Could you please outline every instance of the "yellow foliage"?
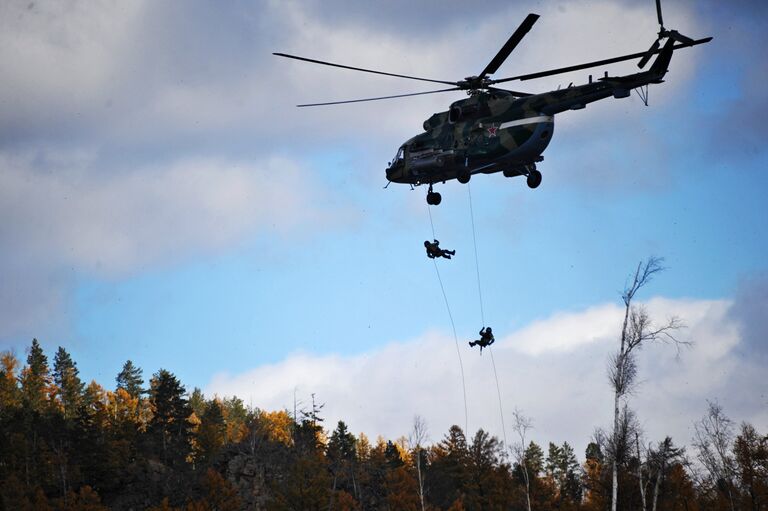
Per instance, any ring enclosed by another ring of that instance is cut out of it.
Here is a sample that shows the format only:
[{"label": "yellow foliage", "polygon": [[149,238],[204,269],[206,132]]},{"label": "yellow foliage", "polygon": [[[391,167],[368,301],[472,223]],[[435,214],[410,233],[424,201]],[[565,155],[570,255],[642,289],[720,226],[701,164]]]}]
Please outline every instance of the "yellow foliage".
[{"label": "yellow foliage", "polygon": [[124,389],[120,388],[113,392],[107,392],[106,396],[107,402],[107,408],[109,412],[110,421],[113,425],[137,423],[139,415],[138,411],[139,405],[139,399],[132,396]]},{"label": "yellow foliage", "polygon": [[413,462],[412,458],[411,453],[407,447],[408,442],[406,436],[402,436],[396,440],[394,444],[397,449],[401,459],[407,464],[409,465]]},{"label": "yellow foliage", "polygon": [[10,352],[6,351],[0,355],[0,407],[16,408],[21,405],[20,393],[17,388],[16,383],[16,373],[19,363],[18,359]]},{"label": "yellow foliage", "polygon": [[292,440],[292,434],[293,420],[286,410],[271,412],[262,412],[260,415],[261,424],[264,432],[270,440],[281,443],[285,445],[290,445]]},{"label": "yellow foliage", "polygon": [[238,443],[242,441],[247,436],[249,431],[247,425],[243,423],[233,423],[227,422],[227,438],[228,442],[233,443]]}]

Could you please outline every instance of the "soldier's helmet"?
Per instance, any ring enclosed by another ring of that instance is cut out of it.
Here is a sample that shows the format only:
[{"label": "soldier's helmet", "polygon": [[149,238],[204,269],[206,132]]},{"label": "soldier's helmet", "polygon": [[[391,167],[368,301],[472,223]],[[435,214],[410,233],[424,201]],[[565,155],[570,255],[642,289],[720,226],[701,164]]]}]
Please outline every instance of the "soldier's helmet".
[{"label": "soldier's helmet", "polygon": [[430,245],[429,241],[425,241],[424,244],[425,247],[429,247]]}]

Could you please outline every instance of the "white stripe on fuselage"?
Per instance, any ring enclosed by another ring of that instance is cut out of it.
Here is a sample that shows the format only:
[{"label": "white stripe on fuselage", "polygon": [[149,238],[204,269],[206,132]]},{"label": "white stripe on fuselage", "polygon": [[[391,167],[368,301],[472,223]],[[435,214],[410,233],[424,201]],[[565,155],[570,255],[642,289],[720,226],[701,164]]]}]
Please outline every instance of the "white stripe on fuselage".
[{"label": "white stripe on fuselage", "polygon": [[548,122],[553,122],[555,116],[538,116],[534,117],[530,117],[513,121],[503,122],[499,127],[499,129],[503,129],[515,126],[535,123]]}]

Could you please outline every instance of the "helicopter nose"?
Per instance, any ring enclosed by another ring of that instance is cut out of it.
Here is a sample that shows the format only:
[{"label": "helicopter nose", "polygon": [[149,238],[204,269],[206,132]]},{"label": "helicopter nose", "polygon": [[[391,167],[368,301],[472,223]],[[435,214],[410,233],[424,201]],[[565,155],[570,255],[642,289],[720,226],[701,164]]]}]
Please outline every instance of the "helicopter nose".
[{"label": "helicopter nose", "polygon": [[399,168],[395,165],[390,165],[386,170],[386,176],[389,181],[394,181],[400,177],[402,173],[400,168]]}]

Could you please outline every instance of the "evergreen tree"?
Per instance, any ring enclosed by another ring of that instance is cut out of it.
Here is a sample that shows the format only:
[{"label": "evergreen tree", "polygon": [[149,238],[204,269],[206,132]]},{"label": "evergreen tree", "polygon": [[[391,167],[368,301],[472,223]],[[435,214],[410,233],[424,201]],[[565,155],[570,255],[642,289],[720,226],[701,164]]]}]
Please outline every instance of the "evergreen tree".
[{"label": "evergreen tree", "polygon": [[442,509],[446,509],[457,501],[462,499],[465,482],[468,480],[469,452],[465,435],[459,426],[454,425],[450,428],[446,437],[437,445],[432,448],[432,460],[426,472],[426,478],[429,496],[433,504]]},{"label": "evergreen tree", "polygon": [[293,446],[286,455],[275,460],[275,471],[280,474],[270,481],[270,488],[273,498],[268,508],[281,511],[297,510],[318,511],[328,509],[331,483],[320,435],[322,428],[318,425],[319,417],[315,416],[308,416],[299,424],[295,424],[292,432]]},{"label": "evergreen tree", "polygon": [[332,491],[341,490],[358,498],[357,483],[355,478],[356,462],[356,441],[354,436],[348,430],[346,425],[343,421],[339,421],[331,436],[327,447],[326,454],[333,478]]},{"label": "evergreen tree", "polygon": [[142,394],[146,392],[143,388],[143,372],[141,368],[135,366],[131,360],[127,360],[123,366],[121,372],[117,375],[116,380],[117,385],[115,389],[123,389],[130,395],[135,398],[140,398]]},{"label": "evergreen tree", "polygon": [[189,404],[192,410],[197,417],[201,418],[205,412],[208,404],[202,391],[197,387],[195,387],[190,395],[189,400]]},{"label": "evergreen tree", "polygon": [[168,466],[183,466],[191,450],[190,439],[190,430],[191,426],[188,420],[192,412],[188,402],[184,397],[185,389],[174,375],[165,369],[161,369],[152,377],[150,391],[150,402],[153,414],[148,426],[147,433],[153,453],[160,453],[160,459]]},{"label": "evergreen tree", "polygon": [[545,484],[542,478],[544,471],[544,453],[540,446],[536,443],[531,441],[525,450],[524,456],[526,467],[528,471],[530,483],[530,496],[532,504],[532,509],[538,509],[545,508],[549,505],[548,503],[551,499],[551,488]]},{"label": "evergreen tree", "polygon": [[222,408],[227,428],[227,440],[233,443],[237,443],[244,439],[248,432],[247,424],[254,418],[248,410],[241,399],[235,396],[223,400],[222,404]]},{"label": "evergreen tree", "polygon": [[561,468],[563,475],[560,489],[561,499],[567,503],[570,507],[574,508],[582,501],[582,484],[581,486],[582,473],[581,469],[572,447],[566,442],[564,442],[561,451]]},{"label": "evergreen tree", "polygon": [[466,495],[464,499],[464,505],[469,509],[508,509],[512,502],[512,494],[510,490],[511,477],[508,464],[502,463],[503,453],[502,446],[497,438],[480,429],[475,435],[469,449],[469,477],[464,486]]},{"label": "evergreen tree", "polygon": [[217,399],[214,399],[208,402],[200,420],[197,435],[197,456],[201,463],[205,464],[210,463],[226,442],[226,426],[222,412],[222,409]]},{"label": "evergreen tree", "polygon": [[605,509],[607,501],[607,496],[610,495],[610,482],[607,478],[608,474],[604,469],[604,457],[600,445],[596,442],[590,442],[587,447],[585,453],[585,460],[583,472],[582,481],[584,491],[583,508],[587,511],[595,511]]},{"label": "evergreen tree", "polygon": [[552,443],[549,444],[549,452],[546,461],[546,467],[547,475],[553,486],[553,491],[556,502],[556,507],[569,509],[575,507],[581,500],[581,473],[580,468],[572,447],[566,441],[562,446],[558,446]]},{"label": "evergreen tree", "polygon": [[79,372],[74,361],[66,350],[60,346],[55,355],[54,360],[53,379],[58,389],[58,398],[62,408],[65,419],[70,420],[75,417],[82,400],[84,385],[79,376]]},{"label": "evergreen tree", "polygon": [[736,438],[733,447],[733,451],[739,485],[742,491],[743,508],[755,510],[762,509],[768,509],[768,436],[760,436],[753,426],[747,423],[742,423],[740,433]]},{"label": "evergreen tree", "polygon": [[42,413],[47,403],[47,397],[50,390],[51,380],[47,358],[39,344],[38,339],[33,339],[27,359],[27,365],[23,370],[20,378],[22,393],[22,400],[25,411]]}]

